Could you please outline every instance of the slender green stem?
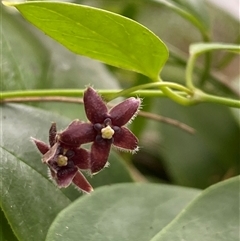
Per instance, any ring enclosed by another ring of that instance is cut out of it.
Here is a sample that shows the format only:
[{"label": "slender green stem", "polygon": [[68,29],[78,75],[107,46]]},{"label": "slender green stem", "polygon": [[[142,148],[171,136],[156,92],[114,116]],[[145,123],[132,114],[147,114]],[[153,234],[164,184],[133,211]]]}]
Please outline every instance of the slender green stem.
[{"label": "slender green stem", "polygon": [[[131,87],[127,92],[116,90],[98,90],[99,93],[103,95],[107,99],[111,99],[112,95],[120,96],[119,92],[123,96],[127,97],[135,95],[142,97],[168,97],[180,104],[185,105],[191,105],[204,102],[210,103],[214,103],[224,105],[231,107],[240,108],[240,100],[236,100],[227,98],[210,95],[205,93],[198,89],[194,89],[194,93],[186,93],[190,89],[184,89],[183,86],[172,83],[173,85],[168,86],[175,87],[186,91],[174,91],[167,86],[155,83],[162,90],[144,90],[130,91]],[[30,97],[34,97],[39,98],[39,101],[41,101],[41,97],[52,97],[56,96],[69,97],[82,97],[85,90],[67,89],[69,90],[55,89],[53,90],[36,90],[16,91],[2,92],[0,96],[0,102],[4,102],[4,100],[10,100],[14,101],[14,99],[18,99],[18,103],[22,97],[22,103],[26,99]]]},{"label": "slender green stem", "polygon": [[187,63],[186,70],[186,85],[189,89],[193,90],[195,88],[192,80],[193,76],[194,67],[196,59],[197,56],[195,55],[190,55],[189,59]]},{"label": "slender green stem", "polygon": [[[15,91],[7,91],[1,92],[0,97],[0,101],[3,101],[4,99],[17,98],[21,97],[25,98],[32,97],[60,96],[71,97],[82,97],[84,92],[84,90],[69,89],[56,89],[52,90],[48,89],[44,89],[40,90],[35,90]],[[134,96],[135,95],[143,97],[166,97],[166,95],[160,90],[137,90],[139,91],[134,91]],[[121,91],[117,90],[99,90],[97,91],[107,99],[110,99],[113,95],[117,95]],[[186,96],[187,94],[186,92],[180,91],[174,91],[180,96]],[[130,93],[121,94],[121,96],[123,96],[128,97],[133,95],[133,92],[128,92]]]},{"label": "slender green stem", "polygon": [[[220,89],[220,90],[228,93],[230,90],[230,93],[240,97],[240,88],[239,90],[233,87],[226,79],[226,77],[218,73],[218,71],[214,70],[216,71],[210,71],[209,74],[209,82],[215,86],[215,87]],[[187,64],[187,58],[183,57],[182,57],[181,53],[171,47],[170,51],[171,53],[170,57],[168,61],[168,64],[179,66],[180,65],[184,67],[185,68]],[[200,75],[203,71],[203,66],[199,65],[201,64],[196,63],[196,64],[194,67],[194,72],[198,75]],[[237,54],[233,53],[233,57],[234,56]]]},{"label": "slender green stem", "polygon": [[211,95],[201,92],[200,93],[199,91],[198,96],[201,100],[201,102],[213,103],[218,104],[229,106],[229,107],[240,108],[240,100],[237,100],[221,97]]},{"label": "slender green stem", "polygon": [[[170,90],[169,86],[160,85],[159,87],[164,94],[173,100],[182,105],[191,105],[196,103],[196,101],[191,99],[194,93],[191,90],[187,89],[187,95],[185,96],[181,96],[177,93],[171,89]],[[162,83],[163,83],[160,77],[159,78],[159,82]]]},{"label": "slender green stem", "polygon": [[130,94],[134,92],[135,95],[136,91],[140,92],[143,88],[144,89],[155,87],[167,87],[175,89],[186,93],[187,94],[191,95],[192,93],[189,89],[184,86],[180,85],[176,83],[170,82],[153,82],[155,83],[151,83],[140,85],[135,86],[121,91],[117,93],[112,95],[112,98],[109,99],[111,100],[121,96],[125,96]]},{"label": "slender green stem", "polygon": [[189,99],[187,98],[188,96],[185,97],[181,96],[167,87],[161,87],[162,92],[170,98],[178,103],[182,105],[186,105],[184,106],[195,104],[196,102],[189,98]]},{"label": "slender green stem", "polygon": [[80,89],[76,90],[77,89],[39,89],[37,90],[30,90],[12,91],[5,91],[1,93],[0,98],[1,99],[9,98],[28,97],[34,97],[53,96],[63,96],[74,97],[79,96],[77,97],[83,96],[83,94],[84,90]]}]

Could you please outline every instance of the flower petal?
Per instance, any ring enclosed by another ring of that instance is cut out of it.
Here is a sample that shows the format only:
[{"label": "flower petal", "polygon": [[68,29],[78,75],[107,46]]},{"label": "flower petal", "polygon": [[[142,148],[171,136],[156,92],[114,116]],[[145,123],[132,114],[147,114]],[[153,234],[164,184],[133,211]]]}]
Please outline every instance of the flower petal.
[{"label": "flower petal", "polygon": [[74,177],[72,181],[72,183],[73,183],[79,188],[83,191],[87,193],[89,193],[93,191],[93,189],[89,182],[87,180],[84,176],[83,174],[78,171]]},{"label": "flower petal", "polygon": [[70,123],[68,127],[58,135],[58,140],[62,143],[70,147],[78,147],[82,144],[86,143],[91,142],[95,139],[95,131],[91,123],[83,123],[78,120],[75,120],[71,123]]},{"label": "flower petal", "polygon": [[56,143],[56,138],[57,130],[56,123],[52,123],[52,124],[49,131],[49,143],[51,147]]},{"label": "flower petal", "polygon": [[71,167],[63,167],[59,170],[57,172],[56,178],[55,180],[57,184],[60,188],[63,187],[68,187],[71,183],[74,177],[78,171],[77,167],[73,167],[75,166]]},{"label": "flower petal", "polygon": [[31,138],[31,139],[35,144],[38,149],[41,153],[41,154],[45,155],[44,154],[48,152],[50,148],[49,147],[46,143],[43,142],[32,137]]},{"label": "flower petal", "polygon": [[59,143],[55,143],[54,146],[49,149],[48,152],[47,152],[43,155],[42,160],[43,163],[47,163],[50,162],[49,164],[51,165],[54,160],[59,153],[60,152],[60,148]]},{"label": "flower petal", "polygon": [[74,165],[81,169],[85,170],[90,169],[90,153],[86,150],[82,148],[78,148],[80,149],[74,149],[70,151],[74,151],[74,153],[72,157],[71,158],[72,162],[73,160]]},{"label": "flower petal", "polygon": [[110,140],[105,140],[101,138],[101,139],[94,141],[94,142],[91,147],[90,162],[91,166],[91,170],[92,174],[94,174],[98,172],[105,167],[109,154],[112,141]]},{"label": "flower petal", "polygon": [[107,114],[108,110],[106,105],[103,101],[102,99],[93,88],[89,87],[88,87],[86,91],[84,93],[84,98],[83,96],[85,110],[87,117],[91,123],[95,124],[96,123],[101,123],[105,120],[104,119],[108,117]]},{"label": "flower petal", "polygon": [[134,117],[138,110],[140,106],[141,102],[142,101],[138,98],[131,97],[120,103],[111,109],[109,112],[110,117],[112,121],[112,124],[119,127],[124,125],[127,123]]},{"label": "flower petal", "polygon": [[113,140],[113,145],[121,149],[124,149],[128,151],[137,151],[138,147],[138,140],[136,136],[127,128],[125,127],[121,127],[118,132],[115,133]]}]

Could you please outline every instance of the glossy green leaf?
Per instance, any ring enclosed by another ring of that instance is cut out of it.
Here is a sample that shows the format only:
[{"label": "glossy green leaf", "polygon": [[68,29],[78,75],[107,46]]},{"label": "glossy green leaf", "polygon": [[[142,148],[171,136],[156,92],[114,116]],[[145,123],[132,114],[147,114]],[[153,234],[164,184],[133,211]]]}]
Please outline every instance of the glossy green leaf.
[{"label": "glossy green leaf", "polygon": [[193,241],[239,241],[239,195],[240,177],[238,176],[212,186],[205,190],[180,213],[177,217],[158,234],[150,241],[171,241],[176,240]]},{"label": "glossy green leaf", "polygon": [[147,184],[142,184],[118,184],[108,187],[102,187],[98,189],[92,194],[79,199],[60,213],[51,226],[48,233],[46,241],[68,241],[66,240],[76,241],[80,240],[85,241],[104,241],[108,240],[121,241],[128,241],[132,240],[145,241],[151,238],[177,215],[200,191],[193,189],[165,185]]},{"label": "glossy green leaf", "polygon": [[[22,241],[36,240],[43,241],[49,226],[59,211],[65,207],[73,200],[79,197],[80,193],[72,186],[65,189],[58,189],[48,178],[46,165],[42,164],[40,155],[36,148],[30,140],[30,135],[46,142],[48,138],[48,130],[52,121],[56,121],[60,130],[66,127],[70,120],[59,115],[39,109],[22,105],[10,104],[0,105],[2,127],[0,149],[1,153],[0,168],[0,181],[2,185],[0,197],[0,204],[6,217],[18,239]],[[104,170],[97,176],[89,179],[93,187],[101,185],[112,184],[118,182],[131,182],[132,180],[126,168],[124,163],[114,152],[109,159],[111,165],[108,169]]]},{"label": "glossy green leaf", "polygon": [[[87,85],[92,85],[96,88],[106,89],[115,89],[120,88],[117,80],[109,71],[106,66],[101,63],[89,58],[77,55],[70,51],[60,44],[56,43],[56,41],[50,38],[46,37],[42,32],[35,28],[31,24],[27,26],[35,29],[38,33],[39,39],[44,45],[48,50],[51,60],[48,67],[47,72],[47,77],[45,82],[42,88],[83,88]],[[44,69],[41,70],[44,71]]]},{"label": "glossy green leaf", "polygon": [[190,45],[190,54],[193,55],[197,55],[202,54],[206,52],[217,50],[223,50],[238,53],[240,53],[240,45],[229,44],[219,43],[197,43]]},{"label": "glossy green leaf", "polygon": [[145,27],[134,21],[119,15],[103,10],[81,5],[65,3],[49,2],[27,2],[25,3],[8,3],[8,5],[15,6],[27,20],[51,37],[56,40],[75,53],[96,59],[108,64],[141,73],[155,80],[158,78],[159,73],[168,57],[168,51],[165,45],[158,37]]}]

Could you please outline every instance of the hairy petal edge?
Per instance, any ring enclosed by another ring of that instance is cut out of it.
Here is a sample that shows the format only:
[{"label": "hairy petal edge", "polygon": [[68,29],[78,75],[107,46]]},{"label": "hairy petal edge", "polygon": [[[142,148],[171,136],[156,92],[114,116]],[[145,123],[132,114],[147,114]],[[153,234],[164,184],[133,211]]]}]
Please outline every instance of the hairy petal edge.
[{"label": "hairy petal edge", "polygon": [[108,110],[107,106],[106,105],[103,101],[102,99],[94,89],[90,87],[88,87],[86,91],[84,93],[84,98],[83,96],[85,111],[86,115],[90,122],[94,124],[97,123],[102,123],[107,116]]},{"label": "hairy petal edge", "polygon": [[127,128],[126,127],[122,127],[114,136],[113,141],[113,145],[121,149],[123,149],[127,151],[137,151],[138,147],[138,140],[136,136]]}]

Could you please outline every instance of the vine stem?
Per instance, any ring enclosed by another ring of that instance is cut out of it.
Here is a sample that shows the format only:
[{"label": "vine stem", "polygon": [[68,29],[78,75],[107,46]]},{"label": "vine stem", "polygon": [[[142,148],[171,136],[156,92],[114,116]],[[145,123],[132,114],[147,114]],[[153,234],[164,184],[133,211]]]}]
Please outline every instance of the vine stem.
[{"label": "vine stem", "polygon": [[[192,82],[188,82],[188,88],[183,86],[176,83],[169,82],[165,82],[160,79],[155,81],[155,82],[142,85],[135,86],[131,88],[123,90],[98,90],[99,93],[104,96],[107,101],[109,101],[120,96],[128,97],[133,95],[141,97],[168,97],[180,104],[185,105],[192,105],[197,104],[203,102],[209,102],[224,105],[231,107],[240,108],[240,101],[238,100],[215,96],[205,93],[198,89],[194,88],[190,90]],[[4,100],[8,99],[8,102],[10,99],[35,97],[37,98],[58,96],[59,97],[82,97],[84,92],[83,88],[79,90],[73,89],[55,89],[51,90],[47,89],[45,90],[35,90],[13,91],[9,91],[1,92],[0,97],[0,103],[7,102]],[[145,90],[139,88],[150,88],[158,86],[160,90]],[[191,69],[187,72],[190,76],[191,72]],[[187,75],[187,79],[192,77]]]},{"label": "vine stem", "polygon": [[[160,87],[161,89],[165,87],[167,88],[171,88],[176,90],[181,91],[187,95],[191,95],[192,93],[193,92],[184,86],[176,83],[170,82],[157,81],[157,82],[150,83],[141,85],[138,85],[124,90],[117,92],[119,93],[113,94],[112,98],[109,99],[111,100],[121,96],[132,95],[133,92],[135,94],[136,92],[140,93],[142,89],[144,89],[156,87]],[[164,94],[164,91],[161,92]]]},{"label": "vine stem", "polygon": [[[170,86],[163,85],[159,85],[159,87],[164,94],[176,102],[182,105],[186,105],[185,106],[196,104],[198,101],[197,99],[193,99],[194,92],[188,88],[184,87],[187,95],[183,96],[179,95],[178,93],[174,91],[170,88],[169,88]],[[159,76],[158,79],[157,78],[156,83],[167,83],[163,81]]]},{"label": "vine stem", "polygon": [[193,83],[192,80],[193,72],[195,63],[197,56],[195,55],[190,55],[190,56],[187,63],[186,70],[186,86],[191,89],[193,90],[195,88]]},{"label": "vine stem", "polygon": [[[15,91],[8,91],[0,93],[0,103],[4,103],[5,99],[26,98],[33,97],[39,98],[44,97],[52,97],[56,96],[69,97],[82,97],[83,95],[84,90],[68,89],[56,89],[52,90],[46,89],[47,90],[43,89],[41,90],[37,90]],[[160,90],[141,90],[137,91],[131,92],[120,95],[126,97],[130,97],[134,95],[136,96],[143,97],[168,97],[167,95]],[[116,95],[116,99],[120,90],[101,90],[101,89],[97,91],[100,94],[107,100],[109,101],[113,99],[113,95]],[[180,91],[176,91],[174,92],[180,96],[187,96],[186,92]]]},{"label": "vine stem", "polygon": [[[133,95],[138,95],[142,97],[164,97],[168,96],[166,95],[160,90],[141,90],[139,89],[150,88],[156,86],[168,86],[179,90],[175,92],[181,96],[185,96],[187,95],[187,91],[189,91],[186,87],[173,83],[165,82],[167,83],[149,83],[151,84],[142,85],[134,87],[124,90],[115,90],[113,89],[109,90],[105,90],[101,89],[97,91],[107,99],[111,100],[120,96],[123,96],[128,97]],[[13,98],[26,97],[24,98],[33,97],[61,96],[70,97],[82,97],[85,90],[81,89],[46,89],[43,89],[39,90],[35,90],[13,91],[5,91],[0,94],[0,102],[2,102],[7,98]]]},{"label": "vine stem", "polygon": [[201,102],[205,102],[219,104],[229,106],[229,107],[240,108],[240,100],[235,100],[227,98],[216,96],[212,96],[214,95],[207,94],[201,91],[198,92],[200,93],[196,92],[196,96],[197,94],[200,98],[201,100]]}]

